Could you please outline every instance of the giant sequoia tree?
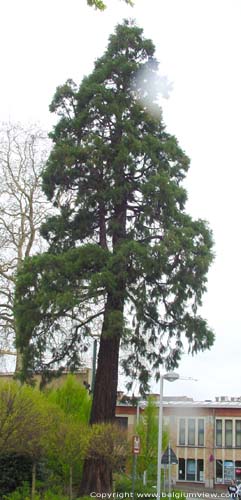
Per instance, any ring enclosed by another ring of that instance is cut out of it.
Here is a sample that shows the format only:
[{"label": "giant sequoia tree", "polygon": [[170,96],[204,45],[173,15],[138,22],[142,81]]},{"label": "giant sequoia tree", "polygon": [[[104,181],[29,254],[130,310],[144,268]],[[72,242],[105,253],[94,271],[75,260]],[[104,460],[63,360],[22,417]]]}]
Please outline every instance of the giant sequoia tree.
[{"label": "giant sequoia tree", "polygon": [[[83,80],[79,88],[71,81],[58,88],[51,105],[51,111],[59,114],[60,118],[52,133],[54,145],[43,175],[43,190],[59,211],[58,215],[48,218],[42,228],[42,234],[50,244],[48,252],[26,260],[18,276],[15,309],[18,328],[18,345],[23,354],[23,373],[26,378],[36,369],[44,373],[65,363],[72,368],[78,365],[80,351],[93,331],[99,329],[100,343],[91,417],[91,423],[110,421],[114,418],[115,410],[120,346],[125,350],[124,368],[129,378],[139,377],[141,390],[147,390],[150,371],[157,373],[161,365],[168,370],[176,367],[186,343],[192,353],[209,348],[213,342],[213,334],[198,313],[206,283],[206,275],[212,259],[212,237],[205,222],[192,219],[185,211],[186,193],[182,185],[189,166],[189,160],[174,137],[166,132],[157,100],[158,92],[157,63],[154,58],[154,44],[143,37],[142,30],[130,23],[124,21],[110,38],[107,50],[97,62],[91,75]],[[84,491],[109,491],[111,487],[111,470],[107,463],[92,460],[85,463],[83,485]]]}]

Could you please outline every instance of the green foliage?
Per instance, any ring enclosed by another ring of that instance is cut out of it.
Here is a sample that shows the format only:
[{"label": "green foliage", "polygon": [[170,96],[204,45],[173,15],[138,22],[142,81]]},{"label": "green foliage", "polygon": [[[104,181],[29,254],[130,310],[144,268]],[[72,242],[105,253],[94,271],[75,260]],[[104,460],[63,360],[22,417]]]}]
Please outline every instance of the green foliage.
[{"label": "green foliage", "polygon": [[81,476],[83,460],[84,459],[89,442],[90,430],[86,425],[84,426],[75,417],[60,414],[55,422],[55,427],[49,436],[49,444],[48,455],[50,467],[53,469],[59,468],[65,484],[68,487],[70,499],[72,497],[73,484],[78,484]]},{"label": "green foliage", "polygon": [[[158,409],[155,403],[154,398],[148,397],[148,402],[143,414],[140,418],[140,421],[136,428],[136,433],[140,436],[141,442],[141,452],[137,459],[137,472],[141,478],[145,470],[147,472],[147,477],[156,479],[157,463],[158,434]],[[163,432],[162,449],[166,449],[168,442],[168,430],[164,428]]]},{"label": "green foliage", "polygon": [[[4,499],[5,500],[30,500],[31,496],[29,485],[26,482],[24,485],[16,490],[12,493],[8,495],[3,497]],[[53,491],[47,490],[49,491],[44,492],[44,494],[35,494],[35,499],[33,500],[69,500],[69,497],[65,496],[61,494],[52,492]]]},{"label": "green foliage", "polygon": [[[25,261],[19,270],[16,287],[15,316],[17,331],[17,345],[23,354],[23,377],[27,378],[35,369],[44,372],[65,364],[72,370],[79,366],[81,349],[85,349],[93,331],[101,333],[101,342],[110,337],[117,337],[126,353],[123,365],[126,375],[132,380],[139,377],[140,391],[147,392],[150,374],[156,373],[158,379],[160,364],[168,370],[176,368],[187,342],[191,354],[210,348],[215,336],[198,312],[206,287],[208,270],[213,259],[211,231],[205,221],[192,219],[185,211],[187,194],[182,184],[189,167],[189,159],[179,145],[177,139],[166,132],[158,102],[158,64],[154,57],[155,48],[151,40],[144,38],[143,31],[132,22],[124,21],[110,38],[106,52],[96,63],[92,74],[84,78],[79,88],[71,79],[57,89],[50,109],[59,115],[59,120],[51,135],[54,145],[43,175],[43,189],[58,211],[57,215],[46,220],[41,232],[49,243],[48,252]],[[117,368],[113,365],[113,376],[115,381]],[[118,352],[115,359],[118,364]]]},{"label": "green foliage", "polygon": [[91,398],[88,392],[84,386],[77,380],[75,376],[69,374],[66,379],[64,383],[58,388],[53,388],[46,391],[46,395],[49,401],[56,405],[67,415],[72,417],[78,421],[86,424],[89,422],[89,418],[91,406]]},{"label": "green foliage", "polygon": [[96,424],[92,426],[90,439],[87,450],[86,458],[91,459],[105,463],[109,463],[114,471],[120,470],[123,466],[129,454],[129,447],[127,439],[127,433],[117,425],[109,424],[103,423],[105,424]]},{"label": "green foliage", "polygon": [[[30,386],[21,386],[15,381],[0,383],[0,466],[1,470],[0,481],[0,495],[14,492],[11,499],[24,498],[28,496],[27,487],[31,482],[31,473],[33,464],[37,464],[37,479],[43,479],[44,486],[52,484],[67,485],[72,490],[73,484],[79,484],[83,460],[89,446],[91,430],[87,425],[90,409],[91,399],[86,390],[73,376],[69,376],[61,388],[43,392]],[[107,441],[113,443],[111,432],[103,427],[98,440],[99,446],[105,440],[103,446],[107,446]],[[55,497],[48,492],[45,499],[60,498],[59,492]],[[40,470],[41,460],[44,460],[44,470]],[[94,446],[92,445],[91,449],[94,454]],[[96,437],[96,428],[93,431]]]},{"label": "green foliage", "polygon": [[[31,495],[30,492],[29,484],[28,482],[24,482],[23,484],[14,491],[11,493],[3,497],[4,500],[30,500]],[[38,494],[36,497],[35,495],[35,500],[39,500]]]},{"label": "green foliage", "polygon": [[[129,493],[131,496],[132,490],[133,492],[132,480],[129,476],[121,475],[116,479],[115,484],[115,492],[118,493]],[[148,485],[144,486],[142,480],[138,479],[135,482],[135,493],[134,497],[132,496],[131,498],[138,498],[140,497],[136,495],[142,493],[143,494],[147,493],[147,498],[151,498],[150,494],[153,494],[153,498],[155,498],[156,492],[156,491],[153,487]],[[141,498],[145,498],[145,497],[144,494],[143,497]]]},{"label": "green foliage", "polygon": [[[106,4],[101,0],[87,0],[87,4],[92,7],[93,6],[98,10],[102,11],[106,9]],[[127,4],[133,7],[134,3],[132,0],[124,0],[126,4]]]},{"label": "green foliage", "polygon": [[55,472],[55,478],[62,479],[71,492],[72,490],[72,485],[79,482],[82,472],[83,460],[89,443],[90,435],[90,428],[87,427],[91,406],[91,398],[86,390],[73,375],[68,375],[63,385],[58,388],[47,390],[45,392],[48,401],[55,405],[56,409],[56,417],[53,421],[53,428],[48,439],[48,459],[51,470]]},{"label": "green foliage", "polygon": [[[14,473],[9,483],[9,488],[7,491],[11,491],[24,480],[28,479],[32,471],[32,482],[34,490],[34,476],[38,479],[38,465],[43,457],[47,455],[51,425],[54,416],[52,411],[54,405],[48,404],[43,394],[36,389],[28,386],[20,386],[17,382],[12,381],[0,383],[0,452],[2,455],[8,453],[9,455],[5,461],[5,473],[2,480],[5,482],[11,473],[11,456],[16,458],[16,465],[18,465],[17,457],[20,455],[24,457],[21,465],[23,469],[16,469],[17,477]],[[26,476],[28,471],[28,478]]]},{"label": "green foliage", "polygon": [[[88,244],[84,247],[72,249],[59,255],[45,254],[39,255],[25,261],[16,283],[16,293],[22,299],[16,300],[15,307],[18,326],[21,336],[16,339],[17,346],[23,345],[27,346],[23,360],[23,370],[28,373],[29,378],[35,370],[42,370],[45,378],[49,378],[54,372],[46,368],[44,356],[47,349],[51,353],[55,361],[60,361],[67,356],[69,370],[74,365],[75,369],[81,365],[81,350],[86,348],[82,336],[86,337],[90,332],[88,324],[92,318],[91,313],[89,320],[73,326],[75,316],[78,312],[79,304],[83,311],[87,312],[83,303],[86,297],[85,283],[89,280],[90,288],[93,292],[89,294],[93,302],[98,299],[98,293],[91,284],[99,276],[99,287],[101,283],[101,271],[107,259],[107,252],[96,245]],[[62,318],[66,316],[69,310],[76,311],[71,320],[65,322],[69,328],[73,327],[73,340],[64,339],[59,349],[56,346],[58,338],[62,339],[63,326],[60,322]],[[41,322],[41,335],[36,340],[36,344],[28,345],[33,331],[37,332],[37,327]],[[24,311],[28,310],[28,322],[24,316]],[[29,284],[32,291],[29,296]],[[79,335],[79,328],[82,335]],[[30,362],[34,359],[34,364]]]},{"label": "green foliage", "polygon": [[43,500],[69,500],[69,497],[52,492],[49,490],[50,491],[46,491],[44,494]]},{"label": "green foliage", "polygon": [[0,384],[0,453],[12,452],[28,456],[34,461],[36,456],[39,459],[44,449],[44,435],[47,433],[50,420],[48,413],[49,408],[46,407],[44,396],[38,390],[25,386],[21,386],[16,382],[4,382]]},{"label": "green foliage", "polygon": [[87,0],[87,4],[90,6],[94,6],[96,9],[101,10],[105,10],[106,6],[102,0]]},{"label": "green foliage", "polygon": [[30,482],[31,478],[31,462],[30,458],[23,455],[12,453],[7,454],[0,454],[0,472],[1,470],[0,479],[0,497],[14,491],[25,482]]}]

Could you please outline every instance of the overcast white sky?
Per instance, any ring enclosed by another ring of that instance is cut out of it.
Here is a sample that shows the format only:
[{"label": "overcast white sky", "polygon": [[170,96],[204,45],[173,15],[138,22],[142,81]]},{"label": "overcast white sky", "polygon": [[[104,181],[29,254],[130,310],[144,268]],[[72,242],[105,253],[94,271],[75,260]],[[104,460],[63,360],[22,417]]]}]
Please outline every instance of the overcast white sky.
[{"label": "overcast white sky", "polygon": [[165,395],[190,395],[197,399],[211,399],[218,395],[241,396],[240,369],[240,331],[241,327],[240,306],[240,193],[241,72],[240,63],[241,33],[241,0],[136,0],[134,8],[127,7],[123,2],[116,0],[106,0],[108,8],[103,14],[87,7],[85,0],[9,0],[0,2],[0,39],[1,53],[0,104],[0,120],[39,121],[44,128],[49,129],[54,119],[50,114],[48,108],[57,85],[64,83],[67,78],[72,78],[79,84],[83,76],[92,70],[94,60],[102,54],[106,46],[108,37],[113,31],[116,24],[126,17],[134,18],[156,45],[156,55],[160,63],[160,70],[173,84],[173,90],[168,100],[163,100],[164,118],[168,131],[176,135],[181,145],[191,159],[191,166],[186,183],[189,195],[188,210],[193,216],[207,219],[214,233],[216,258],[209,275],[208,292],[205,296],[202,314],[207,318],[216,335],[216,342],[211,351],[200,354],[193,358],[185,355],[178,370],[181,376],[198,378],[198,382],[180,381],[165,384]]}]

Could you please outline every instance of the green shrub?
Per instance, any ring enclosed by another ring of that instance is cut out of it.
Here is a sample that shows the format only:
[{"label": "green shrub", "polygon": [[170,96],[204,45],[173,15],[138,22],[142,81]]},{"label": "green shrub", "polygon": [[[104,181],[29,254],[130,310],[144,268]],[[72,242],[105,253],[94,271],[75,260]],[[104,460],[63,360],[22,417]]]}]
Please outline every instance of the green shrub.
[{"label": "green shrub", "polygon": [[60,495],[57,493],[53,492],[49,490],[45,492],[44,496],[44,500],[69,500],[69,497]]},{"label": "green shrub", "polygon": [[79,497],[75,500],[90,500],[91,497],[87,496],[82,496],[84,497]]},{"label": "green shrub", "polygon": [[5,454],[0,456],[0,472],[1,470],[0,479],[0,498],[14,491],[21,486],[23,482],[31,482],[31,469],[32,467],[31,460],[27,457],[17,454]]},{"label": "green shrub", "polygon": [[[25,482],[22,485],[14,491],[7,495],[4,495],[3,498],[5,500],[30,500],[30,490],[29,483]],[[36,494],[35,500],[39,500],[38,494],[37,496]]]},{"label": "green shrub", "polygon": [[[131,493],[132,491],[132,480],[130,477],[126,476],[122,475],[124,476],[120,476],[116,479],[115,486],[115,491],[119,493]],[[138,493],[145,493],[149,494],[151,493],[155,494],[156,492],[155,488],[149,485],[145,486],[143,484],[142,480],[138,479],[135,482],[135,492]]]},{"label": "green shrub", "polygon": [[[3,497],[3,500],[30,500],[31,496],[29,485],[25,482],[22,486],[10,494],[6,496]],[[61,495],[61,494],[53,492],[49,490],[44,493],[44,495],[41,495],[37,493],[35,495],[35,500],[69,500],[69,497]]]}]

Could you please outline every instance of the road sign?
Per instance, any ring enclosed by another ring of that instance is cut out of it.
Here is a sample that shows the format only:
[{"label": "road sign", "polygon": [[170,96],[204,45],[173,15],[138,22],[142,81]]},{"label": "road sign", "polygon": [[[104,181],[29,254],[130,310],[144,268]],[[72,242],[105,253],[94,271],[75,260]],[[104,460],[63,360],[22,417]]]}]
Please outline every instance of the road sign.
[{"label": "road sign", "polygon": [[178,460],[176,455],[174,452],[170,446],[170,448],[168,447],[165,451],[163,455],[162,456],[161,464],[164,465],[169,465],[178,464]]},{"label": "road sign", "polygon": [[140,444],[141,446],[140,440],[140,436],[136,435],[133,436],[132,445],[132,452],[134,455],[138,455],[140,452]]}]

